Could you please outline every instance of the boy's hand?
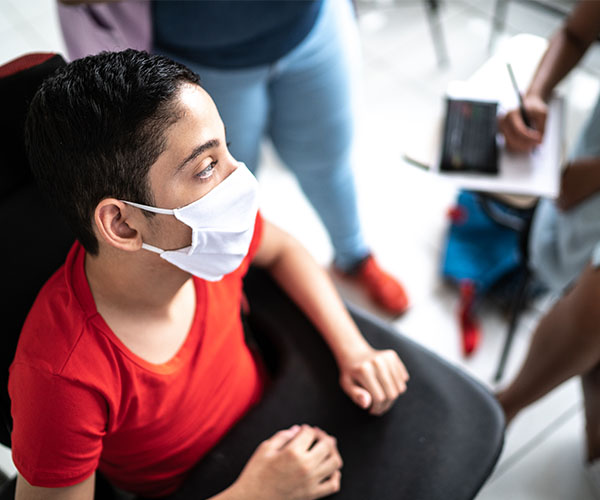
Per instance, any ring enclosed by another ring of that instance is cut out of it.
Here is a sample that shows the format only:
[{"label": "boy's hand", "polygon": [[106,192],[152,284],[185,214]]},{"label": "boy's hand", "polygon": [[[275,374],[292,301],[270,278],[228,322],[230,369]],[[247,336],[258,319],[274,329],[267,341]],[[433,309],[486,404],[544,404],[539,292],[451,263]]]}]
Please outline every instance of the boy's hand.
[{"label": "boy's hand", "polygon": [[352,400],[360,407],[366,409],[373,415],[381,415],[388,411],[399,395],[406,391],[406,384],[409,379],[408,372],[395,350],[376,350],[368,347],[361,355],[352,360],[340,364],[340,385]]},{"label": "boy's hand", "polygon": [[261,443],[249,460],[238,479],[231,488],[234,498],[280,500],[311,500],[321,498],[339,491],[340,487],[342,460],[337,449],[336,440],[320,429],[306,425],[300,426],[296,425],[291,428],[277,433],[269,439]]}]

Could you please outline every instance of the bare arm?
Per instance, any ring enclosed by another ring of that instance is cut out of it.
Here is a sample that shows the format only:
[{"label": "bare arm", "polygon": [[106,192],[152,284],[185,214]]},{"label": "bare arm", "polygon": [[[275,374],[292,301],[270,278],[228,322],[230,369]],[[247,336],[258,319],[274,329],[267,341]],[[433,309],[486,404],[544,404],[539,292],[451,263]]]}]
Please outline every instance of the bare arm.
[{"label": "bare arm", "polygon": [[555,87],[576,65],[600,32],[600,2],[579,1],[559,31],[553,36],[547,49],[535,73],[526,95],[536,95],[547,101]]},{"label": "bare arm", "polygon": [[547,114],[547,108],[546,104],[551,95],[554,88],[576,65],[600,32],[600,2],[580,1],[558,31],[552,38],[549,45],[536,70],[529,87],[524,96],[524,106],[533,123],[533,129],[527,127],[523,121],[518,110],[512,110],[500,119],[499,127],[506,139],[507,147],[512,150],[522,152],[530,151],[542,142]]},{"label": "bare arm", "polygon": [[[247,463],[239,477],[230,487],[208,500],[216,500],[283,500],[294,498],[301,500],[315,500],[339,491],[340,487],[342,460],[338,452],[336,440],[318,428],[298,425],[279,432],[260,444]],[[51,488],[37,487],[29,484],[20,474],[17,479],[16,500],[94,500],[95,473],[79,484],[62,488]]]},{"label": "bare arm", "polygon": [[292,237],[265,220],[263,238],[254,262],[259,265],[268,269],[275,279],[306,314],[321,333],[332,351],[340,370],[340,382],[344,390],[356,404],[364,408],[369,408],[372,414],[381,414],[388,410],[399,395],[406,390],[407,372],[395,351],[376,351],[367,343],[349,314],[329,277],[304,248]]},{"label": "bare arm", "polygon": [[239,477],[232,486],[209,500],[287,500],[291,498],[302,500],[313,500],[330,495],[340,490],[342,460],[337,449],[337,441],[320,429],[305,425],[301,426],[296,425],[289,429],[281,431],[260,444],[245,466]]},{"label": "bare arm", "polygon": [[95,472],[90,477],[75,485],[61,488],[47,488],[34,486],[27,482],[24,477],[19,474],[17,478],[15,500],[93,500],[94,496],[95,480]]},{"label": "bare arm", "polygon": [[600,191],[600,157],[591,157],[587,158],[578,158],[569,163],[562,176],[560,195],[557,201],[557,206],[564,211],[570,210],[591,196]]}]

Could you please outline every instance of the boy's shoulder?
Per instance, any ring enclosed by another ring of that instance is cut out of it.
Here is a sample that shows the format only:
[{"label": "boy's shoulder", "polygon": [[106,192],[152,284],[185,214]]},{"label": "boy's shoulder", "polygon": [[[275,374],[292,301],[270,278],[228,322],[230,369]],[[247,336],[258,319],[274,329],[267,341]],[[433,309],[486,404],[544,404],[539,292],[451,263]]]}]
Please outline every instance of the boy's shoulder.
[{"label": "boy's shoulder", "polygon": [[15,356],[14,363],[24,363],[56,375],[61,374],[67,366],[70,359],[77,350],[82,338],[88,329],[90,312],[85,309],[77,295],[74,284],[76,262],[82,249],[76,243],[71,250],[66,261],[46,282],[38,294],[29,312],[21,331]]}]

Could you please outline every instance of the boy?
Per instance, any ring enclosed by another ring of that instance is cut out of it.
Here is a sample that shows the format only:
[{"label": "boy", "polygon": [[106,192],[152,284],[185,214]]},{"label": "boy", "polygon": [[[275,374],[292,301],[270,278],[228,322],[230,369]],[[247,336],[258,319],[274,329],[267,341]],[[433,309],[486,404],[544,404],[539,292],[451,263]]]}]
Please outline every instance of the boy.
[{"label": "boy", "polygon": [[[17,498],[93,499],[95,470],[99,469],[119,488],[146,496],[163,496],[176,490],[191,467],[233,426],[260,397],[264,385],[257,363],[244,342],[239,312],[242,295],[242,278],[250,263],[265,267],[313,321],[332,350],[340,369],[340,385],[354,402],[374,414],[383,414],[406,388],[407,373],[395,351],[376,351],[365,342],[323,271],[296,241],[261,218],[258,208],[256,179],[229,154],[223,125],[214,104],[190,70],[166,58],[129,50],[102,54],[75,61],[44,82],[32,102],[26,126],[26,139],[31,166],[42,190],[59,206],[78,238],[64,264],[42,289],[23,328],[9,380],[13,417],[13,458],[18,469]],[[278,433],[260,445],[235,483],[214,498],[318,499],[339,490],[342,461],[333,438],[316,428],[298,425]]]}]

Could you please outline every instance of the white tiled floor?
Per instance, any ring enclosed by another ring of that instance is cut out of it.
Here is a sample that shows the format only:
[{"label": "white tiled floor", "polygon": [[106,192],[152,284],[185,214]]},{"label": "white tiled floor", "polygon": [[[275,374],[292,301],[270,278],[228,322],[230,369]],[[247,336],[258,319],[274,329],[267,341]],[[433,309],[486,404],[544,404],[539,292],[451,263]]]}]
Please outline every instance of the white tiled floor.
[{"label": "white tiled floor", "polygon": [[[491,308],[482,319],[484,334],[482,345],[471,359],[462,358],[455,316],[457,301],[455,291],[441,282],[438,272],[446,225],[445,212],[455,199],[455,190],[402,160],[403,145],[423,139],[418,135],[433,126],[439,116],[442,94],[449,79],[465,79],[486,60],[493,0],[449,0],[443,3],[441,21],[451,65],[443,69],[438,68],[423,5],[420,0],[359,0],[359,17],[364,59],[362,75],[364,80],[355,165],[361,214],[367,238],[383,265],[403,280],[411,294],[412,309],[394,325],[398,330],[464,369],[490,387],[504,337],[507,322]],[[507,433],[506,445],[496,470],[478,496],[478,500],[521,499],[591,499],[592,495],[583,475],[583,422],[580,389],[577,381],[571,381],[534,405],[517,418]],[[260,176],[264,199],[262,210],[266,216],[300,238],[320,262],[327,265],[333,255],[326,234],[317,217],[300,192],[296,182],[280,165],[267,144]],[[0,5],[0,64],[27,51],[64,51],[53,0],[1,0]],[[584,60],[584,69],[576,72],[568,87],[567,141],[571,143],[598,89],[600,70],[600,49],[595,48]],[[548,37],[560,22],[556,17],[516,3],[509,8],[506,29],[497,43],[520,31]],[[525,315],[518,329],[506,372],[505,381],[513,376],[525,354],[532,331],[548,300]],[[344,297],[378,313],[360,294],[340,283],[340,289]],[[0,469],[15,473],[8,449],[0,449]]]}]

